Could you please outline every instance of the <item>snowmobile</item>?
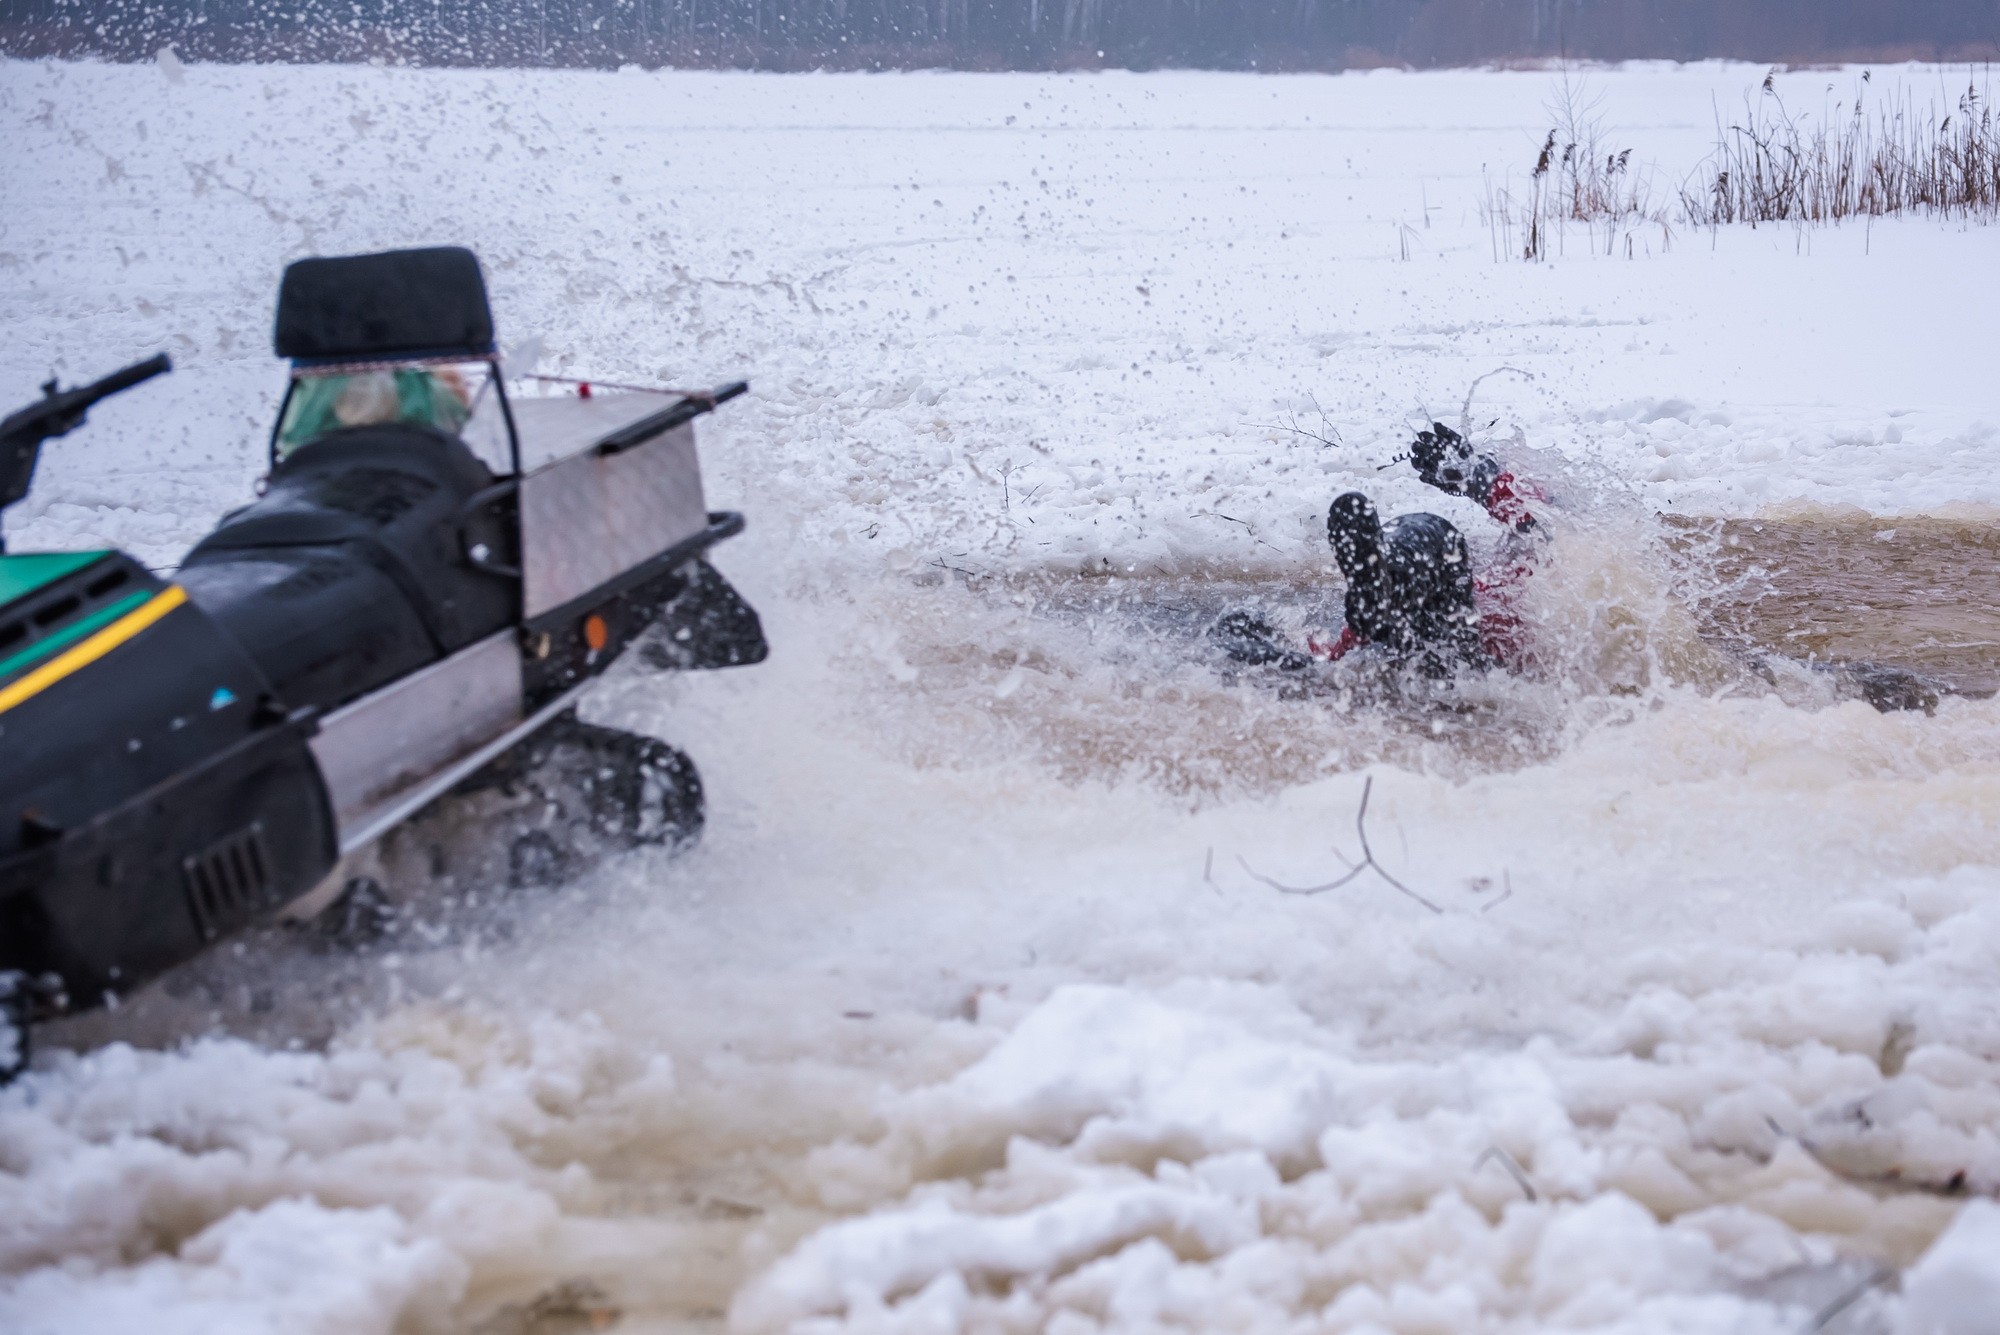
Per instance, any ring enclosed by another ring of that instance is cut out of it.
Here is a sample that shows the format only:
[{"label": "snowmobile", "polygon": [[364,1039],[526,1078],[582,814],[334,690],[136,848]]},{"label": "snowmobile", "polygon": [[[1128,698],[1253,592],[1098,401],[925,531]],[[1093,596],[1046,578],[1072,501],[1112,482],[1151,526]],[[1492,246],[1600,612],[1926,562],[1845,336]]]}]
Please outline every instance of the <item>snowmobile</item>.
[{"label": "snowmobile", "polygon": [[[27,1022],[112,1000],[249,926],[340,895],[344,867],[448,791],[510,785],[552,769],[587,790],[575,805],[621,846],[691,840],[701,826],[700,782],[687,758],[660,741],[576,721],[577,696],[640,638],[653,666],[691,670],[757,663],[767,652],[758,616],[706,559],[709,548],[743,529],[739,513],[706,511],[692,423],[747,387],[662,394],[536,380],[508,393],[479,262],[461,247],[299,260],[285,270],[277,305],[275,350],[292,365],[257,500],[225,516],[166,579],[122,551],[0,554],[0,1007],[24,1041]],[[76,390],[44,385],[44,398],[0,423],[0,507],[27,494],[41,443],[77,427],[92,403],[170,369],[163,355]],[[25,1064],[25,1041],[0,1054],[0,1068]]]}]

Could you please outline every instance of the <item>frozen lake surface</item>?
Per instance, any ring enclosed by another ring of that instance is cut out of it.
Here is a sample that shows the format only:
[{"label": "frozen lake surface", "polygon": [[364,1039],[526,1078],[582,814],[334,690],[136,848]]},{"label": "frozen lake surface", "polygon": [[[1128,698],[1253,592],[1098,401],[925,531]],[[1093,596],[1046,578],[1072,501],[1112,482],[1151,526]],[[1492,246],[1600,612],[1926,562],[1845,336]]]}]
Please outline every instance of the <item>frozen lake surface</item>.
[{"label": "frozen lake surface", "polygon": [[[459,241],[484,257],[503,343],[543,339],[542,371],[669,384],[754,383],[701,428],[711,502],[750,516],[717,562],[763,613],[775,652],[757,669],[675,679],[619,672],[585,710],[684,746],[708,783],[707,837],[684,858],[631,857],[554,896],[463,888],[358,954],[267,931],[107,1012],[52,1026],[36,1072],[0,1096],[0,1327],[31,1332],[1051,1331],[1546,1332],[1970,1335],[2000,1303],[2000,703],[1950,695],[1932,712],[1888,713],[1750,663],[1763,650],[1896,658],[1974,691],[1995,686],[1987,527],[2000,510],[1999,234],[1923,220],[1824,231],[1640,228],[1536,266],[1505,257],[1479,208],[1489,186],[1524,184],[1546,127],[1549,73],[774,76],[0,64],[0,403],[167,349],[178,367],[54,446],[7,536],[22,547],[120,545],[167,565],[252,486],[283,380],[268,343],[277,274],[296,256]],[[1475,378],[1475,425],[1557,486],[1572,515],[1535,597],[1546,672],[1387,707],[1219,673],[1200,630],[1221,607],[1260,598],[1302,632],[1335,600],[1322,523],[1332,494],[1361,486],[1388,512],[1432,508],[1489,542],[1491,524],[1391,463],[1428,416],[1454,421]],[[1762,70],[1704,65],[1591,74],[1612,144],[1655,164],[1664,203]],[[1374,874],[1317,897],[1277,893],[1341,874],[1365,782],[1374,854],[1433,911]],[[1846,95],[1854,73],[1779,75],[1794,104]],[[1960,74],[1877,69],[1923,95]]]}]

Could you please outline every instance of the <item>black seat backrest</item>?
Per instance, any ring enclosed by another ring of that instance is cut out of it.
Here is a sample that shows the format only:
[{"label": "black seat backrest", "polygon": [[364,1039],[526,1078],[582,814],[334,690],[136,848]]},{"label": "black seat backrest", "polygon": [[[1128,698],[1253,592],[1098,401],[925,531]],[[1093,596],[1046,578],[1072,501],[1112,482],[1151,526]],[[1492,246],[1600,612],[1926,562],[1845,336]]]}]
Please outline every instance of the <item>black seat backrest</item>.
[{"label": "black seat backrest", "polygon": [[307,258],[288,265],[281,284],[274,335],[275,351],[282,357],[312,361],[359,361],[426,356],[489,357],[494,347],[493,323],[480,265],[472,252],[461,247],[436,247],[352,256]]}]

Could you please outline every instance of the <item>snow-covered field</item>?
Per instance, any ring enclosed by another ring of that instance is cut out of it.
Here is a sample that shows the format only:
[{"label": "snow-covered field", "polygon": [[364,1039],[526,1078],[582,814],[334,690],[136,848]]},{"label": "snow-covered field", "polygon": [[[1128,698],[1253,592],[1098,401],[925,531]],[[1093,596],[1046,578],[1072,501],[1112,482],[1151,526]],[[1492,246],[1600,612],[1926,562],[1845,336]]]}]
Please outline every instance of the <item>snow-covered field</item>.
[{"label": "snow-covered field", "polygon": [[[683,679],[620,675],[589,708],[686,746],[709,782],[707,840],[684,859],[630,858],[557,897],[447,910],[390,949],[345,958],[267,933],[107,1014],[53,1027],[35,1073],[0,1096],[0,1328],[53,1331],[938,1331],[1771,1332],[1992,1332],[2000,1291],[2000,703],[1950,698],[1932,716],[1786,701],[1702,663],[1650,513],[1984,517],[2000,504],[2000,234],[1917,220],[1823,232],[1634,233],[1631,256],[1496,261],[1483,184],[1523,183],[1540,142],[1551,75],[766,76],[0,65],[0,402],[168,349],[178,367],[50,449],[35,497],[8,520],[16,545],[118,544],[165,564],[250,489],[283,378],[267,343],[276,275],[295,256],[459,240],[485,258],[504,342],[545,339],[544,371],[686,384],[749,377],[756,392],[704,424],[711,499],[752,521],[718,562],[763,611],[776,651],[761,668]],[[1381,717],[1225,683],[1144,608],[1324,578],[1324,506],[1342,488],[1483,522],[1387,464],[1427,413],[1452,420],[1477,376],[1479,419],[1591,503],[1545,596],[1560,670],[1451,717]],[[1643,67],[1591,75],[1615,142],[1658,164],[1668,194],[1760,69]],[[1273,892],[1337,873],[1367,777],[1373,849],[1437,914],[1372,875],[1316,898]],[[1853,74],[1781,75],[1801,103]]]}]

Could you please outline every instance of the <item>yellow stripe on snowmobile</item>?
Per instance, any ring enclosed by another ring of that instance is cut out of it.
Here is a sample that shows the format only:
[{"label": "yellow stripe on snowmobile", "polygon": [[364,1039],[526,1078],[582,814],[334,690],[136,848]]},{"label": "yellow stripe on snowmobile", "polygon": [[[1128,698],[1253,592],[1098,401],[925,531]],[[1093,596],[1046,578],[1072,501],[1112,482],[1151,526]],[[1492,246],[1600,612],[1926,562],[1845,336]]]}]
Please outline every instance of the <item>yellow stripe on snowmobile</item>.
[{"label": "yellow stripe on snowmobile", "polygon": [[180,586],[170,585],[156,597],[82,642],[0,690],[0,714],[5,712],[108,654],[140,634],[187,601],[187,595]]}]

